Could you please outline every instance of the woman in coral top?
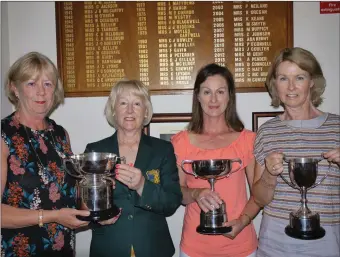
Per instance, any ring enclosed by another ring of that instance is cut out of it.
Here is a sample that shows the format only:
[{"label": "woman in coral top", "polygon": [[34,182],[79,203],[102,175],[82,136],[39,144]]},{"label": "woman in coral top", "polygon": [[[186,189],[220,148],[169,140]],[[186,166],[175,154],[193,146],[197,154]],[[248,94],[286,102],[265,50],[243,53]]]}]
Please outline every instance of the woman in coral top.
[{"label": "woman in coral top", "polygon": [[[188,130],[182,131],[175,135],[172,139],[176,154],[183,199],[182,203],[186,205],[181,242],[181,250],[180,257],[242,257],[255,256],[257,245],[257,239],[252,220],[256,216],[260,209],[251,198],[247,200],[246,183],[246,178],[251,189],[253,181],[255,160],[253,154],[254,133],[245,129],[236,112],[235,86],[232,74],[228,69],[215,64],[209,64],[199,71],[195,81],[192,111],[192,119],[188,126]],[[192,160],[215,159],[236,159],[241,159],[243,168],[228,177],[217,181],[215,185],[215,192],[211,192],[208,180],[197,179],[193,176],[185,174],[180,167],[182,160],[188,159]],[[228,221],[224,226],[232,226],[232,231],[223,235],[204,235],[196,232],[196,228],[200,223],[200,210],[207,212],[219,208],[222,198],[226,204]]]}]

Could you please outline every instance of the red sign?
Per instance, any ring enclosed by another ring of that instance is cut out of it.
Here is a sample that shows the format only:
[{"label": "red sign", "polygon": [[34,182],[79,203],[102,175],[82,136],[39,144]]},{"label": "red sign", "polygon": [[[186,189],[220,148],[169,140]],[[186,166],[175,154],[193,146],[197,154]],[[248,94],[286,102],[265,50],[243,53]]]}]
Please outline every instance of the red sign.
[{"label": "red sign", "polygon": [[338,1],[329,1],[327,2],[320,2],[320,14],[329,14],[340,13],[340,2]]}]

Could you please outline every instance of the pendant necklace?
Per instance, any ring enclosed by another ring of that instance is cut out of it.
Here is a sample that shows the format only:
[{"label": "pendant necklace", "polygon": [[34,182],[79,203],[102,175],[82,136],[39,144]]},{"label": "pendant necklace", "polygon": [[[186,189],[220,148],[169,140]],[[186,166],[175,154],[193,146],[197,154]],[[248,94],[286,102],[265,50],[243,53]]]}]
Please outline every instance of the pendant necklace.
[{"label": "pendant necklace", "polygon": [[[47,185],[49,181],[48,179],[48,175],[50,175],[50,174],[46,166],[44,166],[34,146],[27,130],[27,128],[26,126],[22,124],[24,128],[26,135],[30,145],[34,152],[38,160],[39,174],[42,178],[44,184]],[[31,129],[30,129],[32,133],[36,134],[36,135],[40,136],[44,139],[50,143],[50,144],[54,149],[58,155],[62,164],[64,158],[66,157],[65,154],[59,151],[56,145],[51,129],[48,129],[52,139],[52,141],[51,143],[48,139],[43,133],[41,134],[40,135],[38,131]],[[63,177],[63,181],[62,184],[64,182],[64,178]]]}]

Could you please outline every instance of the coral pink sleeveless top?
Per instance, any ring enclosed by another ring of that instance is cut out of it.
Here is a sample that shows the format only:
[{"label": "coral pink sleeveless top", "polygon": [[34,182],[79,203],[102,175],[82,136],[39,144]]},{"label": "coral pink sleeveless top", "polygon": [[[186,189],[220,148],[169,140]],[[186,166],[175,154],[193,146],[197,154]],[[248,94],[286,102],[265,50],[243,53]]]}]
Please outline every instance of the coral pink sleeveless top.
[{"label": "coral pink sleeveless top", "polygon": [[[192,160],[215,159],[231,159],[238,158],[242,160],[243,164],[243,168],[232,174],[228,178],[224,178],[216,181],[215,186],[215,191],[217,191],[226,204],[228,221],[238,218],[247,202],[246,180],[244,167],[254,158],[253,153],[253,146],[255,137],[255,133],[247,130],[243,130],[235,141],[226,147],[215,149],[201,149],[191,144],[189,140],[188,131],[182,131],[172,137],[172,141],[179,166],[183,160],[187,159]],[[200,208],[196,202],[186,206],[181,241],[181,250],[191,257],[244,257],[249,255],[257,249],[257,238],[253,223],[247,226],[232,240],[223,236],[202,235],[196,232],[196,228],[200,222]],[[188,188],[210,188],[208,181],[191,176],[186,174],[186,180]],[[233,169],[239,167],[238,163],[233,163]]]}]

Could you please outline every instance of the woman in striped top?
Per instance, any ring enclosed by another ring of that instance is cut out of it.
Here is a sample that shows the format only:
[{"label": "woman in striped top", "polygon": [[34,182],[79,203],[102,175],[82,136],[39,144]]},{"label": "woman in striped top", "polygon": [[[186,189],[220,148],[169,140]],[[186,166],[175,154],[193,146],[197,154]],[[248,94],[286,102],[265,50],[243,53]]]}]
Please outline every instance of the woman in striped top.
[{"label": "woman in striped top", "polygon": [[[302,256],[315,257],[325,256],[330,257],[339,257],[340,249],[340,173],[339,169],[340,163],[340,115],[322,112],[316,108],[321,104],[326,83],[320,65],[312,53],[302,48],[284,49],[274,61],[268,73],[266,84],[272,99],[272,105],[275,107],[284,106],[284,113],[268,121],[260,127],[256,136],[254,153],[256,160],[253,194],[257,203],[264,207],[264,214],[262,219],[257,256],[292,257]],[[325,157],[318,165],[319,175],[317,182],[330,169],[328,177],[318,186],[308,191],[308,205],[311,210],[319,213],[321,226],[326,230],[326,234],[323,238],[314,240],[301,240],[292,238],[286,235],[284,231],[289,222],[289,213],[299,209],[301,197],[299,191],[289,186],[277,175],[281,174],[288,179],[288,169],[287,164],[283,162],[284,155],[296,158],[306,157],[311,158]]]}]

